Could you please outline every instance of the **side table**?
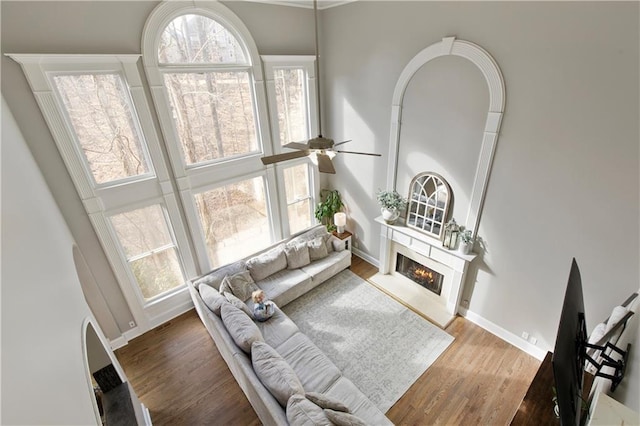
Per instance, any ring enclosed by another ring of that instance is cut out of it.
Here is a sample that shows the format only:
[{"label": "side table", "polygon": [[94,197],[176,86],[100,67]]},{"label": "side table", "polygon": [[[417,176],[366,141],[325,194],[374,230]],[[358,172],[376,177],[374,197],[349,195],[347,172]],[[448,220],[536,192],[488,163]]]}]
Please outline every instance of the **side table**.
[{"label": "side table", "polygon": [[338,238],[344,241],[345,243],[345,249],[351,251],[352,239],[352,233],[349,233],[351,232],[345,230],[343,233],[338,233],[337,231],[333,231],[333,235]]}]

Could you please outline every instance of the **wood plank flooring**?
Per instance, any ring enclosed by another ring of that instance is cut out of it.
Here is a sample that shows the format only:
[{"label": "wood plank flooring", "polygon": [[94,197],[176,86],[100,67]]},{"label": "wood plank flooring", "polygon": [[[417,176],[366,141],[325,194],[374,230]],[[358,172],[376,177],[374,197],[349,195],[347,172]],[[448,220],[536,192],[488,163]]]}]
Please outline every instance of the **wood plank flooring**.
[{"label": "wood plank flooring", "polygon": [[[229,370],[195,311],[192,310],[133,340],[126,346],[116,351],[116,355],[140,400],[149,408],[154,425],[260,425],[259,420]],[[461,317],[457,317],[445,330],[456,338],[442,356],[424,373],[386,414],[396,425],[501,425],[508,424],[520,403],[539,366],[539,361]],[[366,280],[378,271],[376,267],[354,255],[351,270]]]}]

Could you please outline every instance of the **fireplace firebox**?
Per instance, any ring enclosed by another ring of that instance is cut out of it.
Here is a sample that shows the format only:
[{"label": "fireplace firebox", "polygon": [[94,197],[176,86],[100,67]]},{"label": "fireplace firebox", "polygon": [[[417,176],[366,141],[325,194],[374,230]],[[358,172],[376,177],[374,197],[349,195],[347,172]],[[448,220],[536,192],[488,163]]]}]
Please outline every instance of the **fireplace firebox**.
[{"label": "fireplace firebox", "polygon": [[444,276],[436,271],[400,253],[397,253],[396,268],[396,272],[397,272],[406,277],[439,296],[442,290],[442,285]]}]

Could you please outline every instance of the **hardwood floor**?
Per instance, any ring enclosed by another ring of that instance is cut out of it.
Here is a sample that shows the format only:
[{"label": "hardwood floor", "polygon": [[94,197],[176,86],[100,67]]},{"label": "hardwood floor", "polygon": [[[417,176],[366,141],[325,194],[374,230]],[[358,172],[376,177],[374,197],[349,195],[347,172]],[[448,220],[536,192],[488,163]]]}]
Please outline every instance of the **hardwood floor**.
[{"label": "hardwood floor", "polygon": [[[116,355],[141,401],[149,408],[154,425],[191,425],[210,424],[233,425],[260,425],[259,421],[194,310],[192,310],[133,340],[126,346],[116,351]],[[540,364],[538,360],[532,357],[461,317],[457,317],[445,330],[456,338],[451,345],[386,414],[396,425],[499,425],[508,424],[519,405]],[[376,267],[354,255],[351,270],[366,280],[378,271]]]}]

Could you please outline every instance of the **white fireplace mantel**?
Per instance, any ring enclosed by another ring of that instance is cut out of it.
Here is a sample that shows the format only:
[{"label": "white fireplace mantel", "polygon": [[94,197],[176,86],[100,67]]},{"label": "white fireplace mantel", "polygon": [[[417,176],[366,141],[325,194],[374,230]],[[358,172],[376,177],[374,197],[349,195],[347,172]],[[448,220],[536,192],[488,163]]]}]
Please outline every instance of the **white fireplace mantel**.
[{"label": "white fireplace mantel", "polygon": [[[400,224],[388,224],[379,216],[375,221],[381,224],[380,257],[379,273],[371,279],[381,288],[415,309],[442,327],[446,327],[456,315],[460,304],[468,265],[478,256],[474,253],[468,255],[443,247],[440,240],[429,236],[418,231]],[[439,297],[409,280],[394,273],[395,259],[393,255],[401,250],[414,254],[414,257],[424,258],[433,265],[438,272],[443,273],[447,284]]]}]

